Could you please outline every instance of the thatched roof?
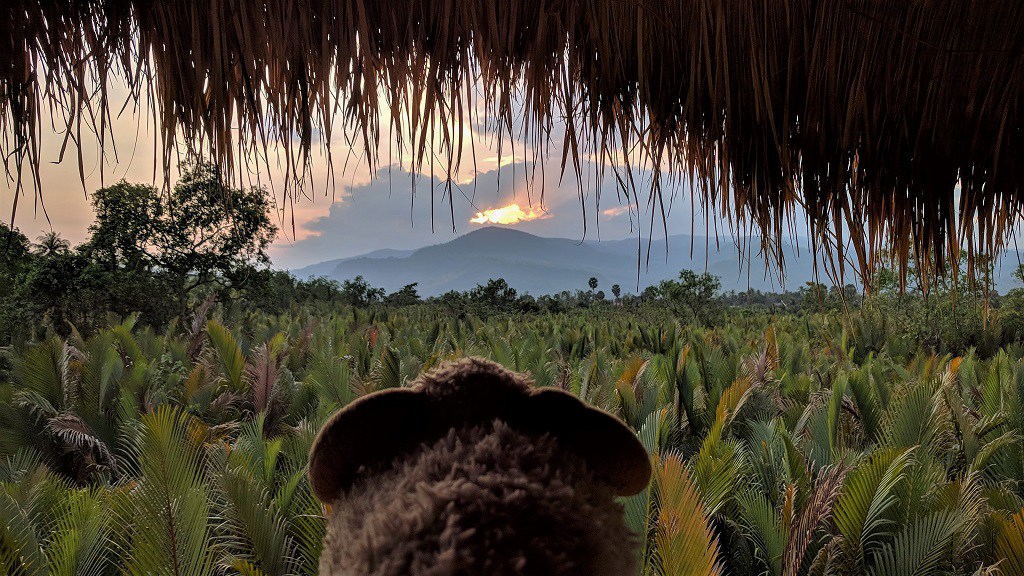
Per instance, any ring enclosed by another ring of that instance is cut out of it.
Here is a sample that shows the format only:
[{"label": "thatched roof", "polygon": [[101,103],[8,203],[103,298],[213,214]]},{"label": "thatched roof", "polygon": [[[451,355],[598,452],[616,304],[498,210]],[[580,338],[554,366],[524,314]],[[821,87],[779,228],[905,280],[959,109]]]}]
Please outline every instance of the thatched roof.
[{"label": "thatched roof", "polygon": [[[695,197],[738,223],[759,226],[771,239],[784,233],[790,211],[802,205],[817,245],[826,248],[849,240],[865,262],[884,241],[900,260],[917,251],[938,267],[962,254],[992,254],[1005,239],[1024,201],[1024,2],[1015,0],[461,0],[6,0],[0,11],[0,114],[8,169],[36,168],[41,109],[48,106],[67,119],[72,146],[92,130],[101,135],[123,103],[106,101],[104,90],[113,75],[124,77],[135,94],[150,93],[162,128],[166,166],[174,138],[213,152],[225,164],[280,143],[300,170],[310,148],[329,139],[332,121],[373,158],[382,139],[403,137],[419,162],[456,163],[464,145],[460,123],[469,122],[477,88],[483,92],[490,115],[505,120],[501,130],[512,133],[516,115],[525,115],[530,138],[546,150],[552,119],[566,118],[564,167],[577,168],[584,154],[595,154],[610,167],[641,163],[661,177],[652,191],[656,201],[671,184],[687,183]],[[442,135],[442,149],[428,150],[432,131]]]}]

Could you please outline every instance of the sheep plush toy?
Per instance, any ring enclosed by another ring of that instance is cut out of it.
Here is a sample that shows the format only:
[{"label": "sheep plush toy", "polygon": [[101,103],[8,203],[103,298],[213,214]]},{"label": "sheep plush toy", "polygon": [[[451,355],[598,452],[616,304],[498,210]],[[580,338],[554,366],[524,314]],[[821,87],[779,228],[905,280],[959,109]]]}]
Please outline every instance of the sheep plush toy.
[{"label": "sheep plush toy", "polygon": [[428,576],[461,575],[625,575],[634,573],[637,541],[624,524],[623,510],[614,497],[634,494],[646,488],[651,472],[649,458],[634,434],[621,421],[558,389],[532,388],[527,378],[485,360],[471,358],[447,364],[419,377],[411,387],[381,391],[358,399],[333,416],[321,430],[310,453],[310,477],[314,493],[331,509],[320,567],[320,575]]}]

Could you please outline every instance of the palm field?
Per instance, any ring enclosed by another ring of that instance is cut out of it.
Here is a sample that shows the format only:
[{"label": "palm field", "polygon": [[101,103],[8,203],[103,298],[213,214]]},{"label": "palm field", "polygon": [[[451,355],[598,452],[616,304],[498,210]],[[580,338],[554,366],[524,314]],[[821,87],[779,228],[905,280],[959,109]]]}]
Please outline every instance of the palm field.
[{"label": "palm field", "polygon": [[648,490],[622,501],[628,524],[642,542],[643,575],[855,575],[1024,574],[1024,370],[1017,350],[942,356],[885,345],[886,334],[875,334],[871,352],[865,352],[851,318],[822,314],[737,316],[721,327],[643,321],[626,311],[456,317],[439,314],[429,306],[365,309],[342,307],[327,315],[297,308],[279,315],[200,305],[190,320],[156,331],[131,318],[114,318],[88,338],[75,332],[7,350],[0,373],[0,566],[11,575],[216,574],[274,575],[315,574],[324,530],[324,510],[306,483],[306,459],[316,432],[330,414],[365,393],[405,385],[419,373],[445,359],[477,354],[531,375],[537,386],[556,386],[619,416],[634,430],[649,453],[655,474]]}]

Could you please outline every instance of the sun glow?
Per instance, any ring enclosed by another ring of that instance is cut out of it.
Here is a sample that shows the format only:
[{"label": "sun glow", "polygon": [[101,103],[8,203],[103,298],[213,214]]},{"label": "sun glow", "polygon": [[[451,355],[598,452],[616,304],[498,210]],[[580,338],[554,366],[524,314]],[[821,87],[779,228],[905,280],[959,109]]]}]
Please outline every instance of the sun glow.
[{"label": "sun glow", "polygon": [[517,204],[511,204],[503,207],[477,212],[476,216],[469,221],[476,224],[515,224],[524,221],[549,218],[550,214],[542,210],[535,210],[531,207],[527,207],[525,210]]}]

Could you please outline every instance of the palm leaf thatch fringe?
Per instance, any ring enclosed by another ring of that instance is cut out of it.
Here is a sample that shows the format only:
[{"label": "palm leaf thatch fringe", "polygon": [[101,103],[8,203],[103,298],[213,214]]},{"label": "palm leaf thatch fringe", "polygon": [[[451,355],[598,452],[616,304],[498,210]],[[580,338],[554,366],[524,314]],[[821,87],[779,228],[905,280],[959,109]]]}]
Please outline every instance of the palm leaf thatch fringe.
[{"label": "palm leaf thatch fringe", "polygon": [[543,155],[549,153],[555,125],[565,122],[562,169],[580,171],[587,159],[596,159],[601,175],[610,168],[632,202],[641,203],[631,169],[649,170],[654,176],[647,201],[661,211],[663,191],[686,185],[692,198],[741,229],[756,228],[769,250],[804,212],[815,250],[835,256],[852,249],[865,271],[878,260],[883,246],[902,263],[913,257],[925,278],[966,256],[972,273],[976,255],[992,255],[1007,241],[1021,208],[1024,177],[1024,3],[1004,0],[770,0],[756,1],[662,0],[211,0],[202,2],[119,0],[7,0],[0,9],[0,150],[20,191],[26,167],[37,191],[42,110],[66,124],[66,143],[73,149],[89,136],[108,143],[112,116],[123,104],[109,100],[106,89],[114,77],[125,80],[136,106],[147,100],[161,130],[163,170],[169,170],[176,136],[192,154],[212,154],[227,168],[284,149],[289,177],[303,178],[314,145],[328,149],[335,128],[374,165],[383,139],[413,153],[413,163],[453,175],[468,146],[463,126],[485,109],[498,140],[523,137]]}]

